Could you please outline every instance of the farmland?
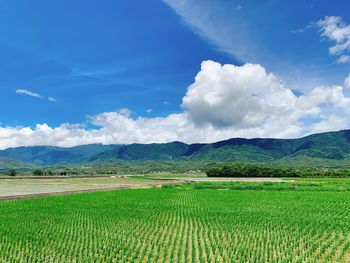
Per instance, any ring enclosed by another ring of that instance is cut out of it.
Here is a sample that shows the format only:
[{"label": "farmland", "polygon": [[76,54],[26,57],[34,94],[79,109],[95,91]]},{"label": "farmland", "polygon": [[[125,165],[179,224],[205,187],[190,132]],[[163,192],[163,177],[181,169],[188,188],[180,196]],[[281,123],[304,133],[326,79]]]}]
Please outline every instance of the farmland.
[{"label": "farmland", "polygon": [[0,177],[0,199],[8,199],[59,194],[107,190],[137,188],[145,188],[157,185],[170,184],[177,184],[182,182],[205,181],[254,181],[261,180],[271,182],[278,182],[282,179],[272,178],[209,178],[202,174],[191,174],[190,176],[185,174],[174,174],[165,173],[161,174],[121,176],[116,175],[112,176],[82,177],[33,177],[29,176],[17,177]]},{"label": "farmland", "polygon": [[23,261],[30,262],[44,261],[65,262],[158,261],[179,262],[225,262],[230,261],[247,262],[301,262],[306,261],[329,262],[347,262],[350,258],[350,216],[349,179],[300,179],[296,182],[276,183],[246,183],[230,182],[190,183],[169,185],[161,189],[137,189],[77,194],[0,202],[0,261],[9,262]]},{"label": "farmland", "polygon": [[49,195],[63,193],[86,192],[90,191],[135,188],[143,188],[162,183],[161,181],[155,180],[144,180],[138,176],[133,177],[135,178],[125,177],[120,178],[104,177],[94,177],[72,178],[46,178],[34,177],[10,178],[5,179],[5,178],[0,179],[0,199],[15,198],[20,197]]}]

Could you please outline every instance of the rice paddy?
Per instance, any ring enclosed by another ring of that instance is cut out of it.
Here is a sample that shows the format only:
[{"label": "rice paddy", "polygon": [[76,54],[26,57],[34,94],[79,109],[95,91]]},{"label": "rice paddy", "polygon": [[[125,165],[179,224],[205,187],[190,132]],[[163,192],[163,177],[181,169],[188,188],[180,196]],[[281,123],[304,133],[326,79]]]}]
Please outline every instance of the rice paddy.
[{"label": "rice paddy", "polygon": [[346,191],[313,191],[311,187],[306,191],[282,190],[222,190],[186,188],[160,189],[152,188],[89,193],[0,202],[0,262],[7,262],[348,262],[350,258],[350,194]]}]

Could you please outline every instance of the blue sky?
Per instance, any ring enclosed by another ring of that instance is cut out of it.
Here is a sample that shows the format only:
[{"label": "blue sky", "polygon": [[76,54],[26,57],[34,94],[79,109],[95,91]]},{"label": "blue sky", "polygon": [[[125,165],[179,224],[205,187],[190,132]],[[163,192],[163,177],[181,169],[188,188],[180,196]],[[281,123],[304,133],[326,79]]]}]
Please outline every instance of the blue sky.
[{"label": "blue sky", "polygon": [[[152,114],[161,115],[180,110],[179,105],[188,85],[192,82],[203,60],[212,59],[228,63],[236,63],[235,59],[215,48],[201,39],[183,24],[171,8],[161,1],[52,1],[27,1],[16,0],[0,2],[0,44],[1,118],[2,125],[32,125],[43,122],[54,126],[64,122],[81,122],[87,115],[127,107],[132,109],[137,115],[145,115],[147,109],[153,108]],[[54,103],[15,94],[16,89],[26,89],[42,95],[54,97],[58,102]]]},{"label": "blue sky", "polygon": [[[319,22],[332,15],[342,20],[337,25],[345,30],[344,36],[339,43],[344,44],[349,36],[346,25],[350,24],[350,3],[346,1],[321,1],[301,0],[293,1],[271,0],[266,1],[250,0],[172,0],[126,1],[104,0],[98,1],[14,0],[0,2],[0,109],[0,123],[5,135],[10,128],[18,130],[25,127],[34,131],[38,125],[44,124],[53,129],[67,123],[85,131],[94,128],[99,132],[111,124],[96,122],[96,117],[109,112],[120,113],[119,109],[129,109],[125,116],[132,122],[144,118],[151,122],[161,118],[167,120],[157,125],[164,129],[170,115],[184,114],[191,119],[189,126],[194,127],[193,133],[198,132],[197,128],[210,125],[208,132],[198,137],[198,141],[208,141],[214,131],[225,129],[224,133],[213,138],[218,139],[246,134],[244,129],[258,128],[222,117],[223,108],[215,108],[216,112],[209,121],[200,117],[212,104],[198,113],[192,102],[201,103],[187,94],[189,86],[197,83],[196,75],[204,70],[202,62],[208,60],[219,63],[240,66],[250,62],[262,66],[267,73],[272,73],[285,88],[300,96],[311,93],[316,87],[336,85],[344,86],[341,96],[347,97],[349,90],[344,82],[350,71],[350,63],[338,63],[342,56],[346,62],[349,53],[347,47],[334,55],[328,50],[337,43]],[[247,132],[248,136],[282,137],[299,136],[315,131],[344,128],[338,125],[329,125],[323,129],[305,128],[336,117],[344,118],[348,115],[343,108],[338,110],[333,94],[317,104],[324,111],[317,116],[305,112],[310,109],[303,108],[304,116],[298,115],[298,131],[278,134],[265,129],[265,133]],[[103,134],[103,139],[93,139],[81,142],[65,137],[66,142],[46,141],[42,143],[65,146],[94,142],[110,143],[149,142],[158,140],[146,136],[126,138],[122,135]],[[162,137],[161,141],[176,139],[193,142],[195,137],[178,135]],[[10,143],[7,137],[3,147],[26,144],[21,131],[20,138]],[[227,82],[225,78],[219,83],[212,83],[212,88]],[[228,127],[218,127],[217,123],[229,123]],[[243,109],[233,106],[225,111]],[[255,112],[234,119],[246,118]],[[234,93],[232,99],[233,104],[238,95]],[[264,119],[275,117],[267,114]],[[200,87],[199,92],[206,90]]]}]

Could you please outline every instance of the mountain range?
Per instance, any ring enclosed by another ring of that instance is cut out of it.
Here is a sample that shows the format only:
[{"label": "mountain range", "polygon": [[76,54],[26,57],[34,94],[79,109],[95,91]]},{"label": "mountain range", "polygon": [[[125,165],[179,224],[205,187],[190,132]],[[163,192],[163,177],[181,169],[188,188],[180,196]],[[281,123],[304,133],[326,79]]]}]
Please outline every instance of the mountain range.
[{"label": "mountain range", "polygon": [[19,147],[6,149],[0,151],[0,169],[4,169],[12,166],[17,167],[40,166],[50,166],[70,164],[95,163],[119,161],[146,161],[150,160],[154,161],[175,160],[182,161],[186,160],[195,161],[211,161],[230,162],[234,161],[249,162],[274,162],[279,161],[287,163],[291,160],[306,160],[343,161],[350,160],[350,130],[344,130],[340,131],[315,134],[296,139],[271,139],[257,138],[253,139],[235,138],[208,144],[187,144],[179,142],[144,144],[112,145],[93,144],[67,148],[47,146]]}]

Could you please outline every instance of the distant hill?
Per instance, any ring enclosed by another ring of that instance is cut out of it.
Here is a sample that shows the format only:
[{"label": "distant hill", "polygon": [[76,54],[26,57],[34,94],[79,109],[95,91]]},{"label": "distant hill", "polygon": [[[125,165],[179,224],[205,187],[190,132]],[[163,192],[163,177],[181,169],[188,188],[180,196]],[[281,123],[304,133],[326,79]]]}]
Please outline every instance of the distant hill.
[{"label": "distant hill", "polygon": [[38,166],[45,165],[69,164],[73,164],[89,162],[91,158],[105,151],[109,151],[119,146],[113,145],[92,144],[90,145],[86,145],[68,148],[45,146],[21,147],[13,148],[9,148],[5,150],[0,151],[0,157],[16,160]]},{"label": "distant hill", "polygon": [[322,160],[329,162],[347,163],[348,159],[350,165],[350,130],[344,130],[342,131],[332,132],[316,134],[297,139],[260,139],[262,138],[251,139],[235,138],[214,143],[208,144],[187,144],[179,142],[144,144],[116,145],[106,145],[96,144],[67,148],[44,146],[11,148],[0,151],[0,158],[6,158],[34,165],[41,165],[45,166],[52,165],[108,162],[119,161],[145,161],[150,160],[154,161],[167,160],[212,161],[229,162],[235,161],[248,162],[280,162],[288,165],[288,162],[307,160],[312,163],[312,160],[317,160],[318,164],[322,163]]},{"label": "distant hill", "polygon": [[169,160],[178,159],[184,157],[190,146],[184,143],[178,142],[170,142],[172,143],[156,144],[134,144],[119,146],[111,150],[103,152],[91,158],[90,161],[103,161],[124,160],[128,161],[143,160],[141,161],[150,160]]},{"label": "distant hill", "polygon": [[28,164],[18,161],[5,158],[0,158],[0,172],[3,171],[13,168],[18,169],[22,169],[31,168],[32,166]]},{"label": "distant hill", "polygon": [[316,134],[297,139],[247,139],[235,138],[203,146],[199,151],[195,151],[191,156],[191,158],[201,160],[241,161],[269,161],[276,160],[287,157],[305,156],[315,158],[320,158],[336,160],[341,160],[350,158],[350,130],[343,130],[345,131],[332,132]]}]

